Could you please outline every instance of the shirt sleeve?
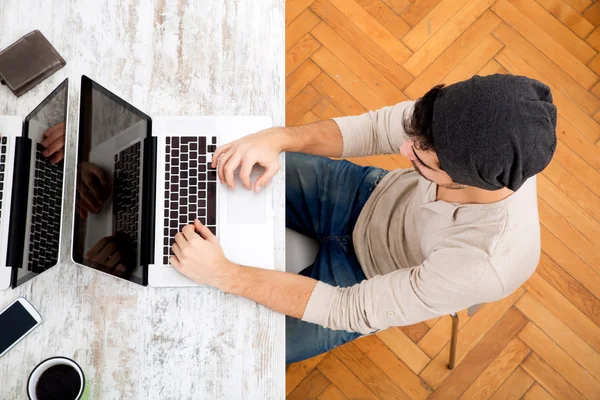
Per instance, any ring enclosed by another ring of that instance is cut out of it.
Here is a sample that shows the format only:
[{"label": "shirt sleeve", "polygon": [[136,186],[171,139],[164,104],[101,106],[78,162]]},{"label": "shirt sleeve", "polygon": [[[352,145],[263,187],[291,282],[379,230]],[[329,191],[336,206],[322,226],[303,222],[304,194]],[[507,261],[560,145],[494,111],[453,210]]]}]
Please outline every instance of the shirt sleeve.
[{"label": "shirt sleeve", "polygon": [[476,304],[498,299],[503,291],[503,286],[493,267],[487,259],[477,262],[473,261],[473,253],[451,250],[445,251],[437,251],[421,265],[412,268],[399,270],[385,275],[380,275],[347,288],[334,287],[322,282],[317,284],[310,298],[302,319],[328,328],[368,334],[393,326],[406,326],[436,317],[453,313]]},{"label": "shirt sleeve", "polygon": [[402,123],[405,113],[409,116],[414,105],[414,101],[405,101],[392,106],[386,107],[376,111],[370,111],[364,114],[357,116],[342,117],[333,119],[337,124],[342,134],[343,142],[343,157],[365,156],[383,154],[395,154],[399,153],[400,147],[408,139]]}]

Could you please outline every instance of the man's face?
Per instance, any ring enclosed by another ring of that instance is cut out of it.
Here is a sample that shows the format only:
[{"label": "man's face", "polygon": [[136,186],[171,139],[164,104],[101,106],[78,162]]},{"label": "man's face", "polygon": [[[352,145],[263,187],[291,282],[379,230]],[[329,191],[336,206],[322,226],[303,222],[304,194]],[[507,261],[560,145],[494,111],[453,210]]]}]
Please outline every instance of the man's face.
[{"label": "man's face", "polygon": [[403,144],[400,150],[401,154],[409,159],[418,173],[424,178],[446,189],[457,190],[464,189],[466,186],[455,183],[447,173],[440,169],[439,159],[434,151],[421,151],[416,148],[413,141],[409,140]]}]

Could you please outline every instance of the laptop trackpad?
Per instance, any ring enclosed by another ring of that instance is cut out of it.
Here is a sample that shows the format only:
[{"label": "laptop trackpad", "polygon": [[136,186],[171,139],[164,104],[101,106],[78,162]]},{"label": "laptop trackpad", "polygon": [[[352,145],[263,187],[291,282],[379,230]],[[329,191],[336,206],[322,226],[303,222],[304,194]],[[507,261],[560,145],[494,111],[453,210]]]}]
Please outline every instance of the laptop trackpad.
[{"label": "laptop trackpad", "polygon": [[[236,174],[235,178],[236,188],[233,190],[228,187],[227,196],[227,217],[228,223],[235,224],[240,224],[263,223],[266,221],[266,196],[265,189],[258,193],[251,190],[246,189]],[[255,176],[251,175],[251,180],[253,184],[260,175]]]}]

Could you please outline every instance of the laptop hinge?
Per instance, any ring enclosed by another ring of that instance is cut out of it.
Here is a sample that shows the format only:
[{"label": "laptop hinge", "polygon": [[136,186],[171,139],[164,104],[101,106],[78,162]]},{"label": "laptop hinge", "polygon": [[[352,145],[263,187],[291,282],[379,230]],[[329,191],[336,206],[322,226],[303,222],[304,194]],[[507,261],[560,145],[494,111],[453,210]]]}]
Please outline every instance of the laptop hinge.
[{"label": "laptop hinge", "polygon": [[147,287],[148,283],[149,264],[154,264],[155,232],[156,188],[157,137],[148,137],[144,139],[143,186],[142,220],[141,249],[141,265],[143,269],[143,285]]},{"label": "laptop hinge", "polygon": [[[29,174],[31,151],[32,144],[31,139],[17,136],[15,144],[15,158],[13,178],[13,186],[11,200],[11,208],[9,220],[9,225],[7,257],[6,264],[11,266],[11,287],[17,287],[18,271],[22,266],[24,254],[24,246],[26,226],[26,216],[28,200]],[[27,124],[23,124],[25,130]]]}]

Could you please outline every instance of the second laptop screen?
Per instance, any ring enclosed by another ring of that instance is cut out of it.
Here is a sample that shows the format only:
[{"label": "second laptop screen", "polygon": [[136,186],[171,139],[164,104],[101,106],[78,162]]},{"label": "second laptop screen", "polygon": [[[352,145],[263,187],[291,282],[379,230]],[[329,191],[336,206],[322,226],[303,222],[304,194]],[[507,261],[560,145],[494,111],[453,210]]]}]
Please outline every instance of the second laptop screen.
[{"label": "second laptop screen", "polygon": [[144,144],[151,125],[150,118],[96,83],[84,77],[82,81],[81,94],[77,171],[73,255],[74,261],[98,270],[143,285],[143,269],[141,265],[142,209],[142,195]]}]

